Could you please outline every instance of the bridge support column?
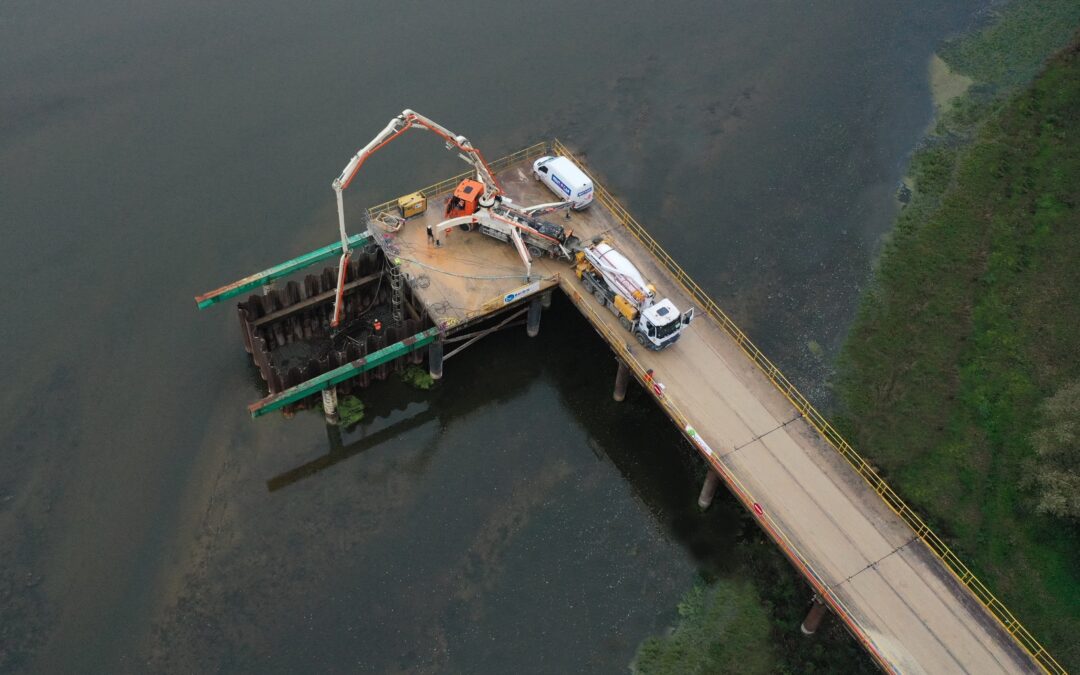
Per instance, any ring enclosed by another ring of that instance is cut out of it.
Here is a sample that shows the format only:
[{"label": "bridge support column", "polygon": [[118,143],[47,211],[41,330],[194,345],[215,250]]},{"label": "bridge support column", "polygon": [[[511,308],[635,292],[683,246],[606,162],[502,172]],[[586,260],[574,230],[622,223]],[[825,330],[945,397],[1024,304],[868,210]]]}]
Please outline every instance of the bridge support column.
[{"label": "bridge support column", "polygon": [[617,359],[618,365],[618,370],[616,376],[613,394],[613,400],[620,402],[624,400],[630,379],[630,368],[622,361]]},{"label": "bridge support column", "polygon": [[429,373],[432,378],[436,380],[441,379],[443,375],[443,343],[441,337],[430,343],[428,349]]},{"label": "bridge support column", "polygon": [[539,332],[542,306],[541,308],[541,298],[534,298],[529,302],[527,318],[527,335],[530,337],[536,337]]},{"label": "bridge support column", "polygon": [[343,451],[342,431],[339,424],[328,423],[326,426],[329,445],[329,454],[337,454]]},{"label": "bridge support column", "polygon": [[802,633],[808,636],[812,635],[817,631],[827,612],[827,607],[823,601],[816,595],[814,595],[811,608],[800,627]]},{"label": "bridge support column", "polygon": [[322,401],[325,418],[328,424],[334,425],[338,424],[340,420],[338,412],[338,398],[335,385],[322,390]]},{"label": "bridge support column", "polygon": [[698,500],[699,509],[704,510],[709,508],[717,491],[720,481],[720,476],[713,470],[709,468]]},{"label": "bridge support column", "polygon": [[550,309],[552,302],[552,291],[549,290],[541,295],[541,305],[543,309]]}]

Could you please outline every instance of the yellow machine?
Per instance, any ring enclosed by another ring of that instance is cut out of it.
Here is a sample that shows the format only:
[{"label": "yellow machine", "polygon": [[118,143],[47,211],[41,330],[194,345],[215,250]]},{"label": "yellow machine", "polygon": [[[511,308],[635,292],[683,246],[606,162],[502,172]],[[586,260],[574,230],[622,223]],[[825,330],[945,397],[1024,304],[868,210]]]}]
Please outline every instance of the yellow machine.
[{"label": "yellow machine", "polygon": [[406,219],[425,213],[427,206],[427,200],[421,192],[416,192],[399,198],[397,203],[401,217]]},{"label": "yellow machine", "polygon": [[637,308],[620,295],[616,294],[612,303],[622,316],[632,322],[637,320],[639,312]]}]

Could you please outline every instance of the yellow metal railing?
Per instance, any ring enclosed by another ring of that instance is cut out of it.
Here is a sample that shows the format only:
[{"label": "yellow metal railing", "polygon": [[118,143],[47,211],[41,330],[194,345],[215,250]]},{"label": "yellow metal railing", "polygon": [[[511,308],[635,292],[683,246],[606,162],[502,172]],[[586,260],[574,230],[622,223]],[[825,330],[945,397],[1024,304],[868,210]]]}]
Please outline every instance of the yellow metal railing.
[{"label": "yellow metal railing", "polygon": [[[712,454],[706,458],[712,469],[722,477],[738,500],[756,517],[761,525],[796,567],[801,570],[820,598],[829,605],[886,672],[895,672],[879,650],[871,637],[856,621],[842,600],[832,592],[808,560],[773,519],[770,513],[762,509],[754,509],[758,505],[754,496],[736,475],[731,473],[720,458]],[[651,385],[653,381],[646,368],[626,345],[627,334],[617,332],[606,323],[572,286],[562,285],[566,294],[614,350],[621,361],[627,365],[637,379],[688,439],[693,443],[691,423],[669,396],[656,392]],[[563,148],[559,153],[571,156]]]},{"label": "yellow metal railing", "polygon": [[[1056,675],[1066,675],[1066,671],[1016,618],[929,527],[852,447],[748,337],[605,188],[594,178],[594,194],[652,255],[661,261],[687,293],[734,339],[736,343],[792,404],[806,417],[822,436],[852,467],[882,499],[945,564],[958,580],[971,591],[974,595],[1046,672]],[[551,143],[555,152],[576,160],[575,156],[557,139]],[[670,410],[676,420],[685,426],[684,418],[678,411]],[[612,344],[622,344],[616,339]]]},{"label": "yellow metal railing", "polygon": [[[528,147],[489,163],[490,170],[496,173],[514,164],[541,156],[547,150],[547,144],[542,142]],[[464,179],[476,176],[474,171],[467,171],[424,188],[418,191],[425,197],[429,199],[452,190]],[[393,211],[397,209],[397,199],[394,199],[368,208],[368,216],[373,219],[377,214],[388,211]]]}]

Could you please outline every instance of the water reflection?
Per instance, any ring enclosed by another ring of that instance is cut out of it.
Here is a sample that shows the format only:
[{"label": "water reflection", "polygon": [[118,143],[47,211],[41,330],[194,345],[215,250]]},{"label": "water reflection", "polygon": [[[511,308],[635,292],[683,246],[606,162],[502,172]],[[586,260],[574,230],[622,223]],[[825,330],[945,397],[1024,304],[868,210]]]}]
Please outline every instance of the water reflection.
[{"label": "water reflection", "polygon": [[[328,453],[267,480],[268,492],[274,492],[375,447],[387,440],[433,421],[438,421],[439,417],[436,411],[429,406],[418,406],[420,410],[399,420],[393,420],[372,431],[363,422],[357,427],[360,431],[359,437],[347,444],[342,441],[347,432],[339,425],[327,423]],[[427,455],[422,453],[421,458]]]}]

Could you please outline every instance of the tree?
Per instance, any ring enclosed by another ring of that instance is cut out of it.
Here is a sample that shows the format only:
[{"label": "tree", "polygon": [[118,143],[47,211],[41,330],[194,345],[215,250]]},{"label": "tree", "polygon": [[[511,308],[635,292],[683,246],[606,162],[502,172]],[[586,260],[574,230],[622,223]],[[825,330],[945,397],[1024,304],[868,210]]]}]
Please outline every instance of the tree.
[{"label": "tree", "polygon": [[636,675],[675,675],[725,673],[739,673],[743,675],[776,673],[775,656],[768,613],[752,582],[721,579],[710,585],[697,584],[678,605],[680,621],[667,635],[648,638],[640,645],[631,669]]},{"label": "tree", "polygon": [[1038,490],[1038,501],[1035,509],[1039,512],[1080,521],[1080,379],[1065,386],[1040,405],[1043,426],[1032,434],[1032,443],[1036,453],[1036,467],[1033,478]]}]

